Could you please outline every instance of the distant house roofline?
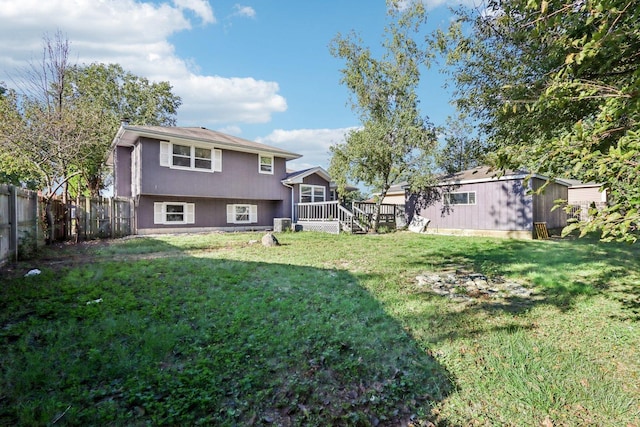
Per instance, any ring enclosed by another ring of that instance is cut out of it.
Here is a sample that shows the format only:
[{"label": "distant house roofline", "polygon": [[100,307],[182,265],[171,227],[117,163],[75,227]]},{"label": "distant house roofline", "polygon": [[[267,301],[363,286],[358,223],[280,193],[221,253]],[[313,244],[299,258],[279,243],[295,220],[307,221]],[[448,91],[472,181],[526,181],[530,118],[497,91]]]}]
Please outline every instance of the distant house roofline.
[{"label": "distant house roofline", "polygon": [[[515,180],[529,178],[536,178],[544,180],[550,180],[550,178],[539,174],[535,174],[522,170],[496,170],[488,166],[480,166],[475,168],[470,169],[456,173],[442,176],[434,186],[443,186],[469,184],[487,182]],[[571,183],[559,178],[551,180],[563,186],[570,187]]]},{"label": "distant house roofline", "polygon": [[579,180],[562,178],[562,180],[568,183],[569,183],[571,189],[584,188],[599,188],[603,186],[603,184],[601,183],[590,182],[584,183],[583,182]]},{"label": "distant house roofline", "polygon": [[283,179],[281,183],[290,185],[293,184],[301,184],[305,178],[313,174],[317,174],[327,181],[331,183],[331,178],[328,172],[323,168],[319,166],[315,167],[297,171],[288,173],[284,180]]}]

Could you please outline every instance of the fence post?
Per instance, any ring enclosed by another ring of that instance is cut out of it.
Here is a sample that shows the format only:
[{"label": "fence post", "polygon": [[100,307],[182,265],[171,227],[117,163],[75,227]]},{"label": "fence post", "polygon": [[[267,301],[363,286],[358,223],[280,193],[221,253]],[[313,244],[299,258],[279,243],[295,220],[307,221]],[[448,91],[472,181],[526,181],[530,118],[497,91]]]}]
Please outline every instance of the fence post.
[{"label": "fence post", "polygon": [[32,195],[35,200],[33,213],[35,234],[35,250],[37,251],[39,246],[40,238],[40,219],[39,215],[40,209],[40,199],[39,194],[34,192]]},{"label": "fence post", "polygon": [[9,222],[10,226],[9,245],[10,250],[13,254],[14,258],[14,262],[18,260],[19,243],[18,234],[18,213],[17,192],[17,188],[11,184],[9,187]]},{"label": "fence post", "polygon": [[112,197],[107,200],[109,200],[110,210],[110,230],[109,230],[111,238],[115,237],[115,223],[116,207],[116,203],[113,197]]},{"label": "fence post", "polygon": [[92,227],[91,229],[92,223],[91,201],[90,197],[84,197],[84,207],[85,213],[84,217],[85,227],[84,226],[85,232],[85,237],[84,235],[85,240],[92,238],[93,232]]},{"label": "fence post", "polygon": [[32,249],[35,253],[38,249],[39,235],[38,231],[39,227],[38,214],[38,204],[39,200],[37,193],[28,190],[27,195],[28,206],[33,209],[26,209],[27,215],[27,220],[32,224],[33,236],[35,237],[28,242],[33,245]]}]

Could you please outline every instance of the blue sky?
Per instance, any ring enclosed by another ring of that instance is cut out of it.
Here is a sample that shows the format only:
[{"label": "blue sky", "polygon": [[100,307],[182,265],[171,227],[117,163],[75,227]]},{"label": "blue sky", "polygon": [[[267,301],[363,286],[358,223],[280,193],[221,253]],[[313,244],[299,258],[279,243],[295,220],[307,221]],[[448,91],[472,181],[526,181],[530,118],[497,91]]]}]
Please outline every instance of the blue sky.
[{"label": "blue sky", "polygon": [[[327,168],[329,163],[329,146],[343,141],[346,130],[359,126],[358,119],[348,105],[349,93],[340,82],[342,61],[330,55],[329,44],[336,35],[356,31],[373,50],[379,47],[387,21],[385,0],[245,0],[241,1],[213,0],[0,0],[0,81],[17,88],[21,72],[28,64],[41,59],[43,36],[61,30],[71,43],[71,62],[82,64],[97,62],[121,64],[125,69],[154,81],[168,80],[184,102],[178,113],[178,126],[202,126],[293,151],[304,156],[289,165],[299,169],[318,165]],[[439,126],[453,111],[449,104],[449,94],[442,88],[444,78],[435,67],[424,71],[419,94],[422,113]],[[426,32],[438,27],[445,28],[450,20],[446,0],[424,0],[430,10]]]}]

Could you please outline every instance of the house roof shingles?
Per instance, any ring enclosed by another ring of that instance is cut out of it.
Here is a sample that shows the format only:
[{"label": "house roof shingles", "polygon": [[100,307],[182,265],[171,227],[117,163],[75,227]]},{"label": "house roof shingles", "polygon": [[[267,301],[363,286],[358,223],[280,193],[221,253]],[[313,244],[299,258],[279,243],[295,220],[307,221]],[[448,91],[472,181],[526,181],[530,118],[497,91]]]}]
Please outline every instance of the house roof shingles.
[{"label": "house roof shingles", "polygon": [[[443,176],[439,178],[439,185],[466,184],[480,182],[487,182],[499,180],[504,180],[521,179],[529,177],[538,178],[544,180],[550,179],[544,175],[534,174],[524,170],[501,170],[486,166],[480,166],[475,168],[470,169],[456,173]],[[568,187],[572,184],[566,180],[559,178],[551,180]]]},{"label": "house roof shingles", "polygon": [[113,146],[120,145],[128,146],[133,145],[140,136],[161,139],[179,140],[212,144],[221,148],[226,148],[231,150],[260,153],[267,153],[290,160],[303,157],[299,154],[287,151],[279,148],[256,142],[233,136],[201,127],[176,127],[154,126],[144,126],[122,125],[113,141]]},{"label": "house roof shingles", "polygon": [[297,171],[287,171],[287,175],[283,181],[288,184],[297,183],[301,183],[304,178],[315,173],[322,177],[324,179],[330,182],[331,178],[327,171],[320,166],[315,167]]}]

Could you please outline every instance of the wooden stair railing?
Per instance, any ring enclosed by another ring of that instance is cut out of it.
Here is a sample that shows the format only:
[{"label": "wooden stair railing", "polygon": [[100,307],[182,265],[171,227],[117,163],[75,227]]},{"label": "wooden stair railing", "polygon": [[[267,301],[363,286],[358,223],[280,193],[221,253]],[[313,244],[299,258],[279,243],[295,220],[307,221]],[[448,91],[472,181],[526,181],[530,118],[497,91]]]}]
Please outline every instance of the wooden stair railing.
[{"label": "wooden stair railing", "polygon": [[365,233],[369,231],[370,218],[369,214],[368,214],[356,206],[354,205],[352,206],[353,212],[353,223],[360,229],[356,231]]}]

